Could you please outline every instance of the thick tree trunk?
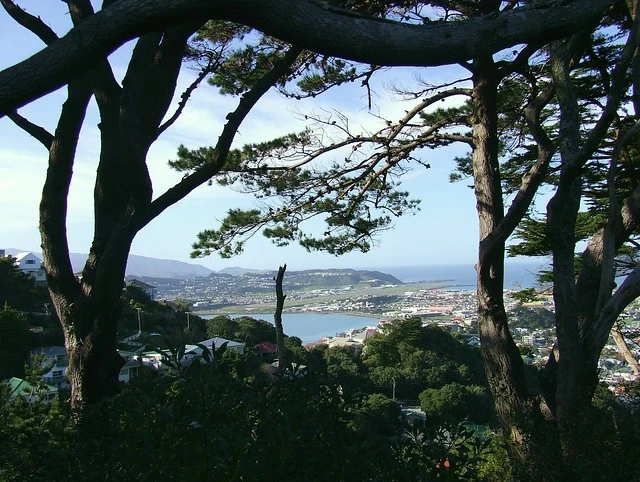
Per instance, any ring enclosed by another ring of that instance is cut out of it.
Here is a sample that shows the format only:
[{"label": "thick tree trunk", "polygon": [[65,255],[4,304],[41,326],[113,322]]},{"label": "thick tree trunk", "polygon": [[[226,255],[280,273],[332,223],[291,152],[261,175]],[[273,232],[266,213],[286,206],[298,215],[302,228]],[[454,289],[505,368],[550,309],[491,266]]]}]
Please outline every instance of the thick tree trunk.
[{"label": "thick tree trunk", "polygon": [[541,428],[542,418],[528,398],[524,375],[524,363],[509,331],[503,296],[504,282],[504,263],[505,241],[488,242],[504,218],[503,196],[499,171],[497,117],[497,87],[496,68],[491,56],[473,60],[473,100],[474,104],[473,121],[474,150],[473,155],[474,184],[479,220],[480,251],[477,268],[478,276],[478,326],[486,371],[497,414],[507,441],[507,446],[517,480],[550,480],[545,459],[549,452],[542,449],[542,437],[532,437],[533,432]]},{"label": "thick tree trunk", "polygon": [[474,60],[473,69],[473,138],[474,144],[473,157],[474,184],[479,222],[480,240],[480,250],[477,268],[478,276],[478,328],[487,376],[497,413],[505,435],[512,460],[517,461],[522,465],[526,460],[526,434],[517,421],[523,404],[521,399],[524,392],[524,379],[518,376],[522,369],[522,360],[509,332],[503,299],[504,277],[504,243],[493,244],[490,250],[483,249],[482,242],[493,232],[504,217],[504,212],[498,162],[498,142],[496,102],[497,82],[493,60],[489,57]]},{"label": "thick tree trunk", "polygon": [[105,314],[94,314],[84,314],[84,320],[69,319],[62,322],[66,326],[89,323],[102,328],[92,331],[83,338],[67,337],[66,344],[68,355],[68,377],[71,388],[71,404],[74,411],[80,415],[86,405],[98,402],[106,397],[114,395],[118,392],[118,374],[125,362],[117,352],[115,329],[117,325],[117,317],[104,321]]},{"label": "thick tree trunk", "polygon": [[[568,462],[579,455],[581,438],[588,433],[587,411],[598,376],[589,360],[585,358],[576,308],[577,304],[577,295],[574,264],[576,219],[580,206],[582,186],[580,176],[575,172],[574,157],[580,150],[580,118],[577,101],[571,84],[569,63],[570,55],[568,43],[557,42],[552,49],[551,64],[553,77],[561,110],[560,123],[560,151],[562,159],[562,167],[557,190],[547,209],[547,232],[553,247],[554,298],[556,326],[558,371],[555,392],[555,411],[562,441],[563,455]],[[594,293],[597,297],[600,283]]]}]

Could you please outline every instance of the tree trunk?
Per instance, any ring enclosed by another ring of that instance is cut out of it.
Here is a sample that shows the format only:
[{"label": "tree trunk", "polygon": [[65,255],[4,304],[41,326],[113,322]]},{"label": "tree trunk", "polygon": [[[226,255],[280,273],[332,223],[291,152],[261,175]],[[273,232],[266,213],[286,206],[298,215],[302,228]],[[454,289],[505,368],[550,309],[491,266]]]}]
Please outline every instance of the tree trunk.
[{"label": "tree trunk", "polygon": [[637,360],[633,355],[630,350],[622,333],[618,324],[614,324],[611,333],[615,343],[621,355],[628,364],[631,369],[635,375],[640,374],[640,365]]},{"label": "tree trunk", "polygon": [[[578,299],[574,272],[575,232],[576,219],[581,199],[581,178],[577,169],[575,157],[580,151],[580,118],[577,101],[571,84],[569,62],[570,57],[569,44],[557,42],[552,48],[551,61],[552,73],[560,107],[560,149],[562,165],[557,191],[547,207],[547,234],[553,249],[553,260],[555,319],[557,342],[554,351],[558,374],[551,380],[552,386],[546,388],[547,392],[555,392],[551,407],[557,421],[565,467],[578,467],[584,454],[583,446],[591,430],[588,414],[591,399],[598,381],[595,365],[583,348],[583,341],[576,308]],[[597,300],[600,283],[601,271],[593,282],[594,296]]]},{"label": "tree trunk", "polygon": [[286,297],[286,294],[283,293],[283,279],[286,269],[286,264],[279,267],[276,279],[276,309],[274,315],[274,321],[276,329],[276,335],[278,359],[278,372],[281,376],[285,371],[289,364],[287,353],[284,343],[284,334],[282,320],[282,314]]},{"label": "tree trunk", "polygon": [[535,401],[528,396],[524,372],[524,365],[519,351],[510,333],[503,299],[505,242],[490,239],[504,218],[503,196],[499,171],[497,116],[497,83],[496,67],[491,57],[484,57],[473,60],[473,131],[474,145],[473,156],[474,184],[479,220],[480,247],[477,268],[478,327],[486,372],[495,407],[506,441],[516,480],[552,480],[556,479],[555,468],[550,468],[548,463],[554,447],[553,439],[549,440],[544,429],[547,425]]}]

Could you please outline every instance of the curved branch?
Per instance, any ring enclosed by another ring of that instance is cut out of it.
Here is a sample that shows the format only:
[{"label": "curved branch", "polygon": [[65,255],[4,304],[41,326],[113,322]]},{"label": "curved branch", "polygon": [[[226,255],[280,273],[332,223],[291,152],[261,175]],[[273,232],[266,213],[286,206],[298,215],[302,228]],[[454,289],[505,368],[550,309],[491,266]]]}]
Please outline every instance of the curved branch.
[{"label": "curved branch", "polygon": [[566,168],[566,176],[577,176],[584,165],[591,157],[599,145],[614,119],[623,97],[627,90],[628,82],[627,69],[637,52],[640,45],[640,20],[636,18],[631,29],[622,53],[611,74],[611,85],[602,114],[589,134],[582,147],[576,154],[571,157]]},{"label": "curved branch", "polygon": [[584,340],[585,352],[598,356],[601,352],[608,339],[613,325],[617,318],[628,305],[640,296],[640,267],[636,267],[627,277],[623,283],[605,305],[593,326],[587,333]]},{"label": "curved branch", "polygon": [[516,228],[527,211],[540,185],[547,174],[549,164],[555,151],[555,147],[542,128],[540,121],[540,114],[542,110],[551,100],[555,92],[554,86],[550,86],[537,96],[525,109],[525,117],[530,131],[539,148],[536,162],[523,177],[520,188],[504,217],[495,229],[480,242],[480,253],[490,253],[496,245],[504,243]]},{"label": "curved branch", "polygon": [[215,147],[216,158],[199,168],[153,201],[145,214],[140,219],[140,228],[148,223],[170,206],[182,199],[197,187],[206,182],[221,170],[225,162],[236,132],[246,116],[263,95],[284,75],[288,72],[303,49],[292,47],[274,67],[255,83],[253,88],[243,95],[236,110],[227,115],[228,122],[226,123]]},{"label": "curved branch", "polygon": [[210,68],[206,67],[201,70],[196,78],[185,90],[181,95],[181,99],[178,106],[172,116],[159,127],[156,134],[156,138],[160,136],[165,131],[175,123],[184,110],[191,95],[198,87],[207,75],[211,73]]},{"label": "curved branch", "polygon": [[0,72],[0,117],[60,87],[79,74],[94,67],[126,41],[148,32],[161,30],[170,25],[213,18],[225,19],[248,25],[293,44],[325,54],[377,65],[403,65],[426,66],[444,65],[495,52],[513,45],[564,37],[599,15],[613,0],[576,0],[568,2],[536,2],[529,6],[465,21],[411,25],[368,17],[309,0],[237,0],[233,2],[214,0],[121,0],[111,4],[72,29],[69,33],[45,49],[19,64]]},{"label": "curved branch", "polygon": [[16,22],[36,35],[47,45],[54,43],[58,38],[57,34],[39,18],[30,14],[17,5],[11,0],[0,0],[0,3],[11,17]]},{"label": "curved branch", "polygon": [[51,148],[54,138],[52,134],[42,127],[33,123],[16,112],[8,113],[8,117],[19,127],[40,142],[48,150]]}]

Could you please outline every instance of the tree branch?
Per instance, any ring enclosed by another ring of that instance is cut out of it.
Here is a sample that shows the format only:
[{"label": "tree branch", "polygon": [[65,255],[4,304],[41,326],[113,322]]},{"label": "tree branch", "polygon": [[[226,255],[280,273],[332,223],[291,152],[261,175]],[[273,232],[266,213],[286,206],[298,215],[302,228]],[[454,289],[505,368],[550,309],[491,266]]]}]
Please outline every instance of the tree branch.
[{"label": "tree branch", "polygon": [[480,253],[489,253],[493,251],[494,247],[505,242],[514,231],[527,211],[540,185],[546,176],[551,159],[555,151],[555,147],[542,128],[540,121],[540,114],[542,110],[551,100],[555,92],[554,86],[550,86],[542,92],[526,107],[524,112],[528,127],[537,144],[538,153],[536,162],[523,177],[520,187],[505,216],[486,238],[480,241]]},{"label": "tree branch", "polygon": [[8,116],[15,124],[37,140],[48,150],[50,149],[54,138],[52,134],[42,127],[33,123],[16,112],[8,113]]},{"label": "tree branch", "polygon": [[58,38],[57,34],[39,18],[30,14],[17,5],[11,0],[0,0],[0,2],[4,8],[13,20],[36,35],[47,45],[53,44]]},{"label": "tree branch", "polygon": [[208,181],[223,168],[237,130],[250,111],[260,99],[282,76],[286,75],[303,49],[292,47],[286,53],[280,61],[275,64],[273,68],[257,81],[253,87],[243,95],[236,110],[227,115],[228,122],[226,123],[215,147],[215,158],[201,167],[153,201],[148,210],[140,219],[140,228],[152,220],[167,208],[182,199],[197,187]]},{"label": "tree branch", "polygon": [[625,280],[605,305],[593,326],[587,333],[584,340],[585,352],[591,354],[595,357],[599,356],[608,339],[613,325],[617,318],[628,305],[640,296],[640,267],[636,267],[626,278]]},{"label": "tree branch", "polygon": [[158,137],[176,122],[184,110],[192,93],[197,89],[202,81],[211,71],[208,67],[204,67],[198,74],[196,78],[185,90],[181,95],[181,99],[178,106],[172,116],[159,127],[156,134],[156,138]]},{"label": "tree branch", "polygon": [[613,0],[578,0],[556,3],[542,3],[465,21],[412,25],[368,17],[307,0],[237,0],[233,2],[217,0],[119,0],[88,18],[50,46],[26,60],[0,72],[0,117],[60,87],[82,72],[94,67],[125,42],[144,33],[161,30],[167,26],[212,18],[225,19],[248,25],[293,44],[325,54],[377,65],[403,65],[426,66],[444,65],[495,52],[513,45],[564,37],[599,15]]}]

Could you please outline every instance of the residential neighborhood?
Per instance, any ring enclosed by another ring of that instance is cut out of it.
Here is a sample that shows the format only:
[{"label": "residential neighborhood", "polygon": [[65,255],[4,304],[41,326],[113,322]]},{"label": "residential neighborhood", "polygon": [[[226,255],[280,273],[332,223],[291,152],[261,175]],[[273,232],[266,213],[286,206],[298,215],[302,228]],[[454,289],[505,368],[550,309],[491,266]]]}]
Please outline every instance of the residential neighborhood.
[{"label": "residential neighborhood", "polygon": [[[378,326],[355,326],[343,333],[330,334],[311,343],[307,347],[325,344],[330,347],[350,346],[360,353],[368,337],[382,329],[389,320],[418,317],[425,326],[434,324],[462,338],[471,346],[480,346],[477,330],[476,298],[475,291],[446,286],[403,283],[387,275],[365,272],[361,273],[351,270],[317,270],[293,275],[288,288],[287,313],[352,313],[378,317]],[[157,280],[156,284],[133,277],[126,279],[126,285],[140,290],[152,300],[156,300],[175,311],[179,309],[177,304],[168,297],[191,300],[192,312],[186,314],[188,324],[190,313],[205,316],[215,314],[210,308],[218,305],[218,313],[243,311],[248,314],[269,310],[274,299],[272,277],[264,273],[245,273],[241,276],[226,275],[183,281]],[[519,322],[520,318],[553,316],[553,300],[550,294],[541,291],[535,302],[520,304],[507,290],[504,295],[511,322],[511,331],[526,364],[542,367],[546,362],[555,341],[553,325],[531,327]],[[163,371],[162,357],[170,354],[149,349],[147,345],[136,341],[143,332],[139,308],[136,316],[139,330],[121,339],[124,347],[118,351],[126,362],[120,371],[119,380],[125,383],[135,377],[141,365]],[[42,380],[47,386],[47,396],[68,387],[66,376],[66,349],[60,345],[36,347],[31,352],[48,371],[42,374]],[[604,349],[599,365],[602,380],[614,386],[619,383],[634,380],[638,376],[620,354],[617,346],[611,341]],[[220,338],[209,338],[186,346],[182,362],[186,363],[202,356],[202,345],[211,351],[226,343],[228,348],[243,353],[246,348],[242,342]],[[14,257],[16,267],[33,278],[38,286],[45,284],[41,260],[32,252],[23,252]],[[634,303],[624,312],[623,321],[630,332],[640,329],[640,303]],[[255,348],[256,352],[273,355],[277,351],[265,342]],[[640,349],[633,338],[628,340],[633,357],[640,360]],[[29,391],[22,386],[16,393]]]}]

